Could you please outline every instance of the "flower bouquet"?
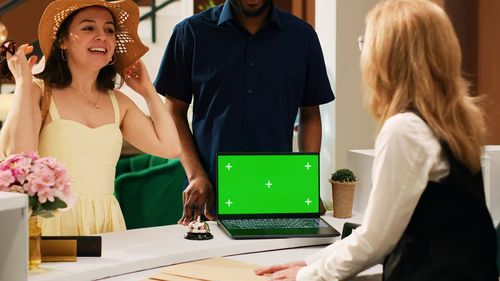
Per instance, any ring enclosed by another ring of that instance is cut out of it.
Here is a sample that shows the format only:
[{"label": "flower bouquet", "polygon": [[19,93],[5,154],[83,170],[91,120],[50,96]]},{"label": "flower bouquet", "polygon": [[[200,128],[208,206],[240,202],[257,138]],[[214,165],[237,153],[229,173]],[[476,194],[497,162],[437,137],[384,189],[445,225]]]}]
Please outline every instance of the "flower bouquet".
[{"label": "flower bouquet", "polygon": [[70,191],[71,180],[62,164],[54,158],[48,157],[39,158],[35,152],[30,152],[11,155],[0,163],[0,191],[24,193],[28,194],[31,216],[51,217],[57,209],[65,209],[70,207],[73,203],[76,196]]},{"label": "flower bouquet", "polygon": [[40,242],[41,230],[37,222],[37,217],[39,216],[47,218],[53,216],[56,211],[70,208],[76,199],[76,195],[70,191],[71,180],[62,164],[54,158],[48,157],[41,158],[34,152],[28,152],[11,155],[0,163],[0,191],[24,193],[28,195],[30,213],[29,228],[29,233],[30,261],[29,268],[33,269],[37,268],[41,261],[40,248]]}]

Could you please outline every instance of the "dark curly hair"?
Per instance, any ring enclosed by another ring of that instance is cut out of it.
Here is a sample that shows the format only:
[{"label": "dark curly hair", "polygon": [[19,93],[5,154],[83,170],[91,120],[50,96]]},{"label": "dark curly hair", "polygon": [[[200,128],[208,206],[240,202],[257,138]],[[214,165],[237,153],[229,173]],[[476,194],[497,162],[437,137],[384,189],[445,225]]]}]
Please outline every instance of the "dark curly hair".
[{"label": "dark curly hair", "polygon": [[[60,26],[53,44],[50,57],[46,58],[46,63],[44,71],[36,75],[37,78],[44,80],[45,84],[53,88],[63,88],[69,86],[72,81],[72,74],[68,66],[67,61],[63,60],[61,54],[62,50],[59,47],[63,40],[63,39],[67,37],[69,32],[69,27],[74,18],[82,9],[80,9],[69,15]],[[99,71],[96,83],[98,90],[105,91],[119,87],[124,83],[114,65],[107,65]],[[0,62],[0,79],[12,79],[12,75],[7,65],[5,57]],[[118,78],[120,82],[116,82]]]}]

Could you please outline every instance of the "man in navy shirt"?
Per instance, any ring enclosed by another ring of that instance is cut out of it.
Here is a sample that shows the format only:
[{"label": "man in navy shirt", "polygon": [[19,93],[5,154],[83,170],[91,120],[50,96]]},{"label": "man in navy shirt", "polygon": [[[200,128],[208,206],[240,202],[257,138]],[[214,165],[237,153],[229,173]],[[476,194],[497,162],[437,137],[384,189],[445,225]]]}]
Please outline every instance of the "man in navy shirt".
[{"label": "man in navy shirt", "polygon": [[[321,121],[319,105],[332,101],[334,97],[327,76],[323,56],[317,35],[310,25],[294,16],[275,7],[272,0],[228,0],[223,4],[186,19],[176,26],[166,49],[155,84],[158,92],[167,97],[166,106],[174,118],[179,132],[182,148],[181,161],[186,172],[189,183],[183,194],[184,212],[178,223],[187,224],[199,215],[204,208],[207,218],[212,219],[213,200],[217,152],[249,151],[254,152],[292,152],[293,127],[297,114],[300,108],[299,133],[299,150],[307,152],[320,151],[321,139]],[[193,98],[192,134],[187,119],[187,110]]]}]

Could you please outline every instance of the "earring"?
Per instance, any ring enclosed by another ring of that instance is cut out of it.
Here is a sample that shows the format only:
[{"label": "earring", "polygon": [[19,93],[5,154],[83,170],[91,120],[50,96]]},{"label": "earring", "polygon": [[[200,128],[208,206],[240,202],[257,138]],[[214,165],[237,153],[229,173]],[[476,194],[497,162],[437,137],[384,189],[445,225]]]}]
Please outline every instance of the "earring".
[{"label": "earring", "polygon": [[65,53],[65,49],[60,49],[61,51],[61,59],[64,61],[68,60],[67,59]]},{"label": "earring", "polygon": [[113,54],[112,59],[108,64],[109,65],[113,65],[116,61],[116,56],[117,55]]}]

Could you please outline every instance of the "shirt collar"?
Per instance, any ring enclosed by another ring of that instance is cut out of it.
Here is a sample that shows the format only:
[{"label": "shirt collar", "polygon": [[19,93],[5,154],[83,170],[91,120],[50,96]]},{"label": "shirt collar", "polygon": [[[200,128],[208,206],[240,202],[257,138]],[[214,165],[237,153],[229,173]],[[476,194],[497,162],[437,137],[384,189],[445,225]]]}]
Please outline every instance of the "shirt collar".
[{"label": "shirt collar", "polygon": [[[233,19],[236,20],[236,18],[233,13],[231,9],[229,1],[225,1],[224,5],[223,6],[222,11],[219,17],[219,19],[217,25],[221,25],[225,22]],[[281,28],[281,24],[277,11],[273,2],[272,1],[271,8],[271,19],[270,21],[275,23],[279,28]]]}]

